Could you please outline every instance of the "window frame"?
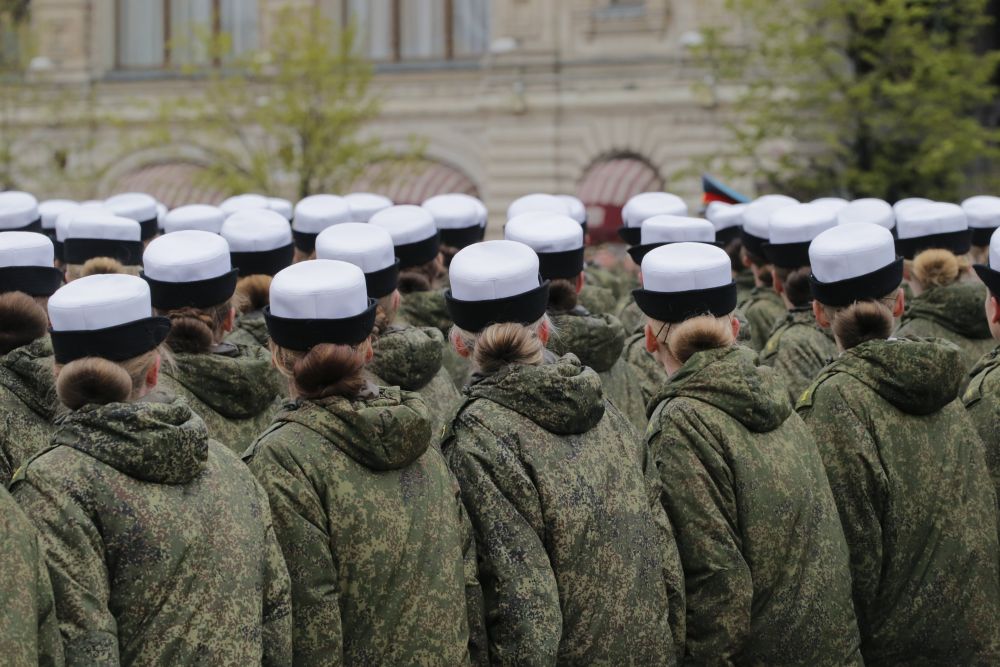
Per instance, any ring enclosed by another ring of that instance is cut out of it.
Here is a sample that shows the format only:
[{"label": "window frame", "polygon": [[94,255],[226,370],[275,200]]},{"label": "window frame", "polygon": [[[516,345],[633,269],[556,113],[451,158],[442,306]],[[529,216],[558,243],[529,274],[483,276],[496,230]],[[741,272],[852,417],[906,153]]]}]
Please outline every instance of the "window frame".
[{"label": "window frame", "polygon": [[[477,56],[464,54],[456,56],[455,41],[456,19],[455,0],[443,0],[444,42],[444,56],[412,57],[404,57],[403,52],[402,6],[404,0],[389,0],[391,17],[390,30],[390,43],[391,55],[387,58],[371,58],[376,63],[417,63],[450,62],[469,60],[474,60]],[[341,1],[341,25],[346,26],[352,21],[351,3],[346,0]],[[372,57],[366,53],[365,57]]]},{"label": "window frame", "polygon": [[[166,71],[178,69],[172,59],[172,0],[161,0],[163,17],[163,56],[161,64],[150,66],[135,66],[123,64],[122,59],[123,48],[121,31],[122,27],[122,3],[129,0],[114,0],[114,20],[115,44],[114,65],[116,71],[131,71],[135,72],[152,71]],[[222,0],[211,0],[211,33],[214,39],[222,34]],[[216,55],[212,57],[211,62],[204,64],[216,68],[223,66],[221,58]]]}]

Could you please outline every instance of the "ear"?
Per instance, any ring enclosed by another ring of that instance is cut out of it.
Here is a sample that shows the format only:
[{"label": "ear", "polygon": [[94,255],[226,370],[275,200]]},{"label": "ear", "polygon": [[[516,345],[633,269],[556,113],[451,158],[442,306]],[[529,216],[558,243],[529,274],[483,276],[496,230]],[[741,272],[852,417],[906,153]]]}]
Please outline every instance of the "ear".
[{"label": "ear", "polygon": [[824,308],[820,302],[814,300],[812,303],[812,307],[815,318],[818,324],[823,328],[830,328],[831,325],[826,315]]},{"label": "ear", "polygon": [[577,294],[580,294],[584,286],[585,282],[585,275],[582,271],[576,278],[575,285],[575,290]]},{"label": "ear", "polygon": [[550,326],[547,320],[543,321],[539,327],[537,335],[540,340],[546,347],[550,337]]},{"label": "ear", "polygon": [[989,318],[990,323],[1000,324],[1000,300],[990,294],[989,301],[992,311],[988,307],[987,311],[988,313],[992,312]]},{"label": "ear", "polygon": [[904,260],[903,273],[903,277],[905,281],[910,281],[911,279],[910,263],[905,261]]},{"label": "ear", "polygon": [[903,289],[898,289],[895,302],[893,306],[893,317],[898,318],[902,316],[905,310],[905,297]]},{"label": "ear", "polygon": [[151,389],[155,388],[158,383],[159,376],[162,360],[159,354],[157,354],[154,362],[150,367],[146,374],[145,383],[147,388]]},{"label": "ear", "polygon": [[646,349],[650,354],[655,354],[660,348],[660,343],[656,338],[651,325],[647,323],[644,329]]},{"label": "ear", "polygon": [[783,283],[779,278],[776,272],[772,271],[773,289],[778,295],[782,295],[784,291]]},{"label": "ear", "polygon": [[365,365],[371,362],[374,356],[374,351],[371,339],[370,337],[365,341],[364,345]]},{"label": "ear", "polygon": [[738,318],[732,316],[730,317],[731,323],[733,336],[734,340],[738,340],[741,328],[741,324]]},{"label": "ear", "polygon": [[398,310],[401,304],[401,294],[398,289],[393,291],[392,298],[392,305],[394,310]]},{"label": "ear", "polygon": [[235,308],[230,308],[227,316],[223,324],[223,330],[227,333],[232,332],[234,328],[235,322],[236,312]]},{"label": "ear", "polygon": [[452,345],[461,358],[470,358],[470,352],[461,336],[454,332],[453,332],[450,337]]}]

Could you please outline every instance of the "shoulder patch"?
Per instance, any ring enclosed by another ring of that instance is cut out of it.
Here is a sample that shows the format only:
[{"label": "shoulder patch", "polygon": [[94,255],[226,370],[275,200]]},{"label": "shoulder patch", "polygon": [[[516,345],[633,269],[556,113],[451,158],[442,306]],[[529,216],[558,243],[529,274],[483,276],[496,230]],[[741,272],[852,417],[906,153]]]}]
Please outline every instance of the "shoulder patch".
[{"label": "shoulder patch", "polygon": [[825,382],[837,374],[836,371],[827,371],[820,374],[813,383],[805,390],[796,403],[795,407],[796,411],[812,408],[816,390]]}]

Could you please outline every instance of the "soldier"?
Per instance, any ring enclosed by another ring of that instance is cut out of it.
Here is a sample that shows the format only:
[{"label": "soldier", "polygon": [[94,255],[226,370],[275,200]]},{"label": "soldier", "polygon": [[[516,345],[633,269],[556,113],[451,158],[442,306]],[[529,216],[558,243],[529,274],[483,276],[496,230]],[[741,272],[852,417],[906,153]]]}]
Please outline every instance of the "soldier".
[{"label": "soldier", "polygon": [[760,354],[760,363],[774,368],[785,384],[793,405],[836,354],[836,346],[828,330],[818,326],[812,311],[812,296],[810,288],[809,244],[820,233],[836,225],[836,219],[831,207],[815,204],[801,204],[782,208],[772,216],[769,229],[770,242],[763,247],[772,267],[774,291],[781,297],[788,311],[784,320],[779,320]]},{"label": "soldier", "polygon": [[738,308],[743,314],[750,326],[750,347],[758,353],[762,351],[774,326],[786,316],[785,304],[774,290],[772,268],[767,260],[763,249],[770,237],[769,231],[770,219],[776,210],[799,203],[794,199],[781,195],[764,195],[748,205],[743,214],[743,225],[741,233],[743,265],[753,273],[754,285],[748,298],[738,304]]},{"label": "soldier", "polygon": [[753,352],[735,344],[739,324],[735,317],[736,290],[727,253],[707,244],[677,243],[651,251],[643,260],[644,287],[634,295],[647,317],[646,344],[669,375],[650,407],[650,425],[645,436],[650,458],[661,478],[661,499],[675,528],[686,584],[687,614],[686,662],[693,664],[861,664],[858,631],[851,600],[847,549],[823,463],[804,423],[794,412],[782,382],[771,369],[757,368]]},{"label": "soldier", "polygon": [[371,193],[359,192],[345,195],[345,199],[351,212],[351,220],[355,222],[360,222],[367,223],[375,213],[390,207],[394,205],[393,201],[387,197]]},{"label": "soldier", "polygon": [[171,233],[179,231],[196,230],[219,234],[227,217],[219,207],[208,205],[194,204],[177,207],[165,214],[161,225],[162,233]]},{"label": "soldier", "polygon": [[971,254],[975,262],[979,264],[988,264],[991,238],[995,230],[1000,227],[1000,197],[990,196],[976,196],[964,200],[961,206],[966,215],[972,234],[971,242],[972,246]]},{"label": "soldier", "polygon": [[41,220],[41,233],[45,234],[50,240],[55,241],[56,225],[56,221],[59,215],[64,212],[75,209],[79,206],[75,201],[63,199],[50,199],[39,203],[38,208],[39,216]]},{"label": "soldier", "polygon": [[754,276],[748,267],[744,266],[742,259],[742,242],[741,235],[744,213],[748,204],[731,204],[713,200],[708,206],[705,212],[706,219],[714,225],[716,242],[720,244],[730,257],[734,279],[737,286],[738,302],[742,303],[749,298],[751,292],[755,286]]},{"label": "soldier", "polygon": [[143,246],[141,225],[136,221],[111,214],[99,207],[82,207],[70,214],[67,220],[63,241],[62,261],[64,265],[67,282],[92,275],[117,273],[139,275],[142,258]]},{"label": "soldier", "polygon": [[0,192],[0,231],[17,231],[42,233],[42,222],[37,199],[29,193],[17,191]]},{"label": "soldier", "polygon": [[368,296],[378,301],[375,327],[372,333],[375,353],[368,366],[375,376],[376,383],[383,386],[398,386],[404,390],[419,393],[429,410],[433,446],[438,446],[445,427],[462,397],[442,363],[444,337],[438,329],[431,327],[415,327],[395,323],[401,297],[398,290],[399,262],[395,257],[392,237],[384,228],[364,223],[347,223],[329,228],[316,239],[316,252],[319,259],[344,261],[359,267],[365,274]]},{"label": "soldier", "polygon": [[960,366],[967,373],[983,355],[991,351],[994,345],[987,322],[983,318],[982,307],[988,292],[981,283],[969,279],[971,274],[968,256],[971,245],[971,234],[963,211],[957,204],[933,203],[907,205],[897,216],[897,252],[906,258],[905,274],[914,296],[904,315],[896,336],[936,337],[951,341],[961,349]]},{"label": "soldier", "polygon": [[637,430],[645,430],[645,398],[626,361],[621,358],[626,331],[613,315],[593,315],[577,301],[584,282],[584,236],[580,224],[567,216],[539,212],[521,214],[510,220],[505,227],[505,239],[525,243],[538,254],[541,278],[550,282],[547,312],[555,330],[546,347],[559,357],[572,352],[585,365],[598,372],[605,395],[629,420]]},{"label": "soldier", "polygon": [[331,226],[352,221],[351,211],[345,199],[338,196],[326,194],[320,194],[307,197],[299,201],[295,206],[292,227],[295,249],[293,262],[298,262],[315,258],[315,241],[319,233]]},{"label": "soldier", "polygon": [[183,402],[158,402],[151,397],[162,364],[158,348],[169,332],[169,319],[152,316],[149,285],[135,276],[102,275],[83,278],[60,289],[49,299],[57,393],[68,412],[51,444],[21,467],[11,483],[12,494],[41,534],[67,659],[72,664],[240,664],[291,665],[289,579],[271,523],[266,495],[237,457],[208,437],[204,424]]},{"label": "soldier", "polygon": [[232,332],[225,338],[227,342],[239,345],[259,345],[267,348],[269,340],[262,310],[269,304],[269,290],[272,277],[281,270],[291,265],[294,251],[291,227],[277,212],[262,209],[239,211],[226,219],[219,232],[229,245],[231,265],[239,271],[236,289],[239,305],[239,313]]},{"label": "soldier", "polygon": [[62,273],[53,266],[54,253],[52,241],[40,234],[31,232],[0,232],[0,483],[6,485],[17,468],[28,458],[46,446],[54,430],[53,422],[58,406],[51,371],[51,344],[47,335],[48,319],[45,308],[48,299],[62,283]]},{"label": "soldier", "polygon": [[425,404],[415,393],[369,384],[362,371],[374,353],[370,337],[376,317],[377,302],[367,296],[365,275],[354,265],[332,260],[313,260],[294,265],[274,276],[267,318],[275,364],[288,379],[293,400],[244,457],[269,495],[275,524],[292,579],[294,665],[458,665],[470,662],[470,646],[480,657],[483,646],[482,599],[475,576],[475,547],[455,482],[439,452],[430,446],[431,431]]},{"label": "soldier", "polygon": [[642,449],[629,421],[603,397],[599,376],[571,355],[551,364],[542,364],[550,325],[545,313],[548,302],[548,283],[539,284],[539,259],[529,247],[513,241],[490,241],[465,248],[453,259],[448,305],[455,322],[452,343],[471,359],[476,373],[442,447],[461,488],[476,534],[492,664],[616,664],[673,665],[683,641],[683,605],[676,551],[668,522],[656,504],[655,477],[644,478]]},{"label": "soldier", "polygon": [[104,201],[103,207],[114,215],[135,221],[140,224],[141,238],[144,246],[157,236],[159,229],[158,221],[159,217],[158,202],[152,196],[142,193],[133,192],[115,195]]},{"label": "soldier", "polygon": [[886,201],[875,198],[866,198],[856,200],[836,212],[837,224],[864,223],[876,224],[892,231],[895,229],[895,215],[893,209]]},{"label": "soldier", "polygon": [[831,327],[842,355],[822,373],[797,406],[820,448],[850,549],[854,600],[862,639],[862,653],[867,665],[932,664],[997,664],[1000,659],[997,626],[1000,610],[996,500],[981,441],[957,396],[964,372],[957,347],[945,341],[888,339],[904,305],[899,287],[903,273],[903,258],[897,259],[891,233],[882,227],[860,223],[839,226],[818,236],[810,247],[814,312],[821,326]]},{"label": "soldier", "polygon": [[165,235],[154,240],[145,251],[143,276],[150,285],[153,306],[157,314],[169,318],[172,326],[166,342],[173,354],[174,363],[163,369],[162,387],[184,399],[205,422],[210,436],[241,454],[269,424],[280,402],[281,390],[267,350],[256,344],[245,346],[224,342],[224,336],[233,329],[235,317],[234,297],[238,271],[232,268],[229,245],[222,237],[206,232],[188,230]]}]

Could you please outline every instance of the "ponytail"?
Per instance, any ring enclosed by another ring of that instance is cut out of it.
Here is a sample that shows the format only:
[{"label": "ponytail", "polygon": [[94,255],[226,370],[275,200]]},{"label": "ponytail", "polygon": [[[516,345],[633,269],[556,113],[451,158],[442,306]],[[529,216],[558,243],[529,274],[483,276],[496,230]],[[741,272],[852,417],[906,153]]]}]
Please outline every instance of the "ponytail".
[{"label": "ponytail", "polygon": [[751,264],[758,268],[758,272],[757,277],[764,286],[769,287],[773,287],[773,282],[772,267],[767,259],[752,252],[743,246],[741,250],[742,256]]},{"label": "ponytail", "polygon": [[575,283],[567,279],[555,279],[550,281],[549,294],[548,311],[555,313],[565,313],[573,310],[578,304],[578,296]]},{"label": "ponytail", "polygon": [[969,267],[969,263],[965,257],[959,258],[950,251],[943,249],[930,249],[919,253],[913,261],[911,270],[914,278],[924,289],[946,286],[957,282]]},{"label": "ponytail", "polygon": [[117,402],[126,402],[133,398],[144,386],[146,377],[157,357],[157,350],[153,350],[119,363],[100,357],[87,357],[73,361],[67,364],[55,366],[56,390],[59,400],[71,410],[76,410],[88,404],[104,405]]},{"label": "ponytail", "polygon": [[894,328],[895,321],[891,307],[887,302],[891,299],[895,299],[897,293],[895,292],[879,300],[860,301],[840,309],[833,309],[824,306],[834,335],[842,349],[848,350],[870,340],[884,340],[889,338]]},{"label": "ponytail", "polygon": [[425,292],[433,289],[441,274],[441,266],[437,257],[429,262],[421,265],[405,269],[400,272],[398,283],[398,289],[403,295],[415,292]]},{"label": "ponytail", "polygon": [[233,308],[240,310],[245,301],[236,295],[231,299],[223,304],[203,309],[188,307],[157,313],[170,318],[171,328],[165,344],[174,352],[200,354],[210,352],[213,346],[221,342],[224,334],[223,328]]},{"label": "ponytail", "polygon": [[45,309],[37,299],[22,292],[7,292],[0,295],[0,355],[5,355],[11,351],[45,336],[48,328],[48,317]]},{"label": "ponytail", "polygon": [[505,323],[490,325],[476,335],[454,327],[452,331],[453,340],[457,339],[469,351],[474,366],[483,373],[492,374],[509,365],[541,365],[544,360],[544,345],[538,333],[543,325],[551,326],[546,315],[537,322],[528,326],[515,323]]},{"label": "ponytail", "polygon": [[126,266],[116,259],[108,257],[95,257],[87,260],[83,265],[71,264],[66,266],[66,272],[67,282],[94,275],[117,274],[133,275],[138,276],[140,272],[139,266]]},{"label": "ponytail", "polygon": [[652,320],[649,323],[654,332],[658,332],[658,339],[664,352],[683,365],[696,353],[704,351],[732,346],[735,342],[732,324],[732,316],[717,317],[710,315],[703,315],[694,317],[679,323],[669,324]]},{"label": "ponytail", "polygon": [[307,352],[295,351],[280,347],[272,341],[270,345],[275,364],[279,372],[289,380],[293,396],[313,400],[334,396],[349,398],[356,398],[366,386],[366,380],[363,372],[367,357],[364,344],[356,346],[325,344],[316,345]]},{"label": "ponytail", "polygon": [[269,293],[272,277],[264,274],[255,274],[240,278],[237,284],[236,293],[240,298],[242,306],[238,309],[240,314],[244,314],[254,311],[259,311],[269,305]]}]

